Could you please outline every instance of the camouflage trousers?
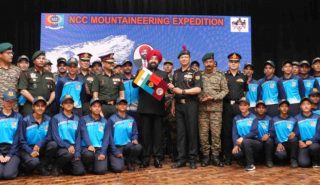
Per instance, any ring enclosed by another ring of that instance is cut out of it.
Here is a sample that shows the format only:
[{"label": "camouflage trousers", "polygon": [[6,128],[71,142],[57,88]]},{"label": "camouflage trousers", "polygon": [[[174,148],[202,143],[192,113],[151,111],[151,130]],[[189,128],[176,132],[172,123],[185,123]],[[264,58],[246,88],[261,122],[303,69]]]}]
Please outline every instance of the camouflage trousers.
[{"label": "camouflage trousers", "polygon": [[[222,112],[204,111],[199,111],[199,125],[200,147],[201,151],[204,156],[209,156],[210,152],[210,148],[211,149],[212,155],[218,156],[221,150],[221,141],[220,137],[222,124]],[[211,131],[211,138],[209,138],[209,134]],[[211,141],[211,146],[210,143],[210,139]]]}]

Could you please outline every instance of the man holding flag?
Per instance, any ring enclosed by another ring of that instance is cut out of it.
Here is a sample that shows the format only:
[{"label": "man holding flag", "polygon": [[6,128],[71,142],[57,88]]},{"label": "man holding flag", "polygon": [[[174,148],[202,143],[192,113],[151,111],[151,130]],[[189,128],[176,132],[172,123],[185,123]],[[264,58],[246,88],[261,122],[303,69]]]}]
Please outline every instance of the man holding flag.
[{"label": "man holding flag", "polygon": [[157,50],[152,50],[148,52],[146,57],[148,62],[148,67],[140,70],[134,82],[135,84],[139,86],[139,96],[138,111],[141,115],[141,126],[142,130],[141,135],[143,148],[142,159],[142,167],[148,167],[151,153],[153,152],[154,160],[154,165],[157,169],[162,167],[163,150],[162,152],[162,130],[163,118],[165,115],[165,101],[163,97],[167,89],[167,82],[169,82],[168,75],[163,71],[157,68],[159,64],[162,60],[162,54]]}]

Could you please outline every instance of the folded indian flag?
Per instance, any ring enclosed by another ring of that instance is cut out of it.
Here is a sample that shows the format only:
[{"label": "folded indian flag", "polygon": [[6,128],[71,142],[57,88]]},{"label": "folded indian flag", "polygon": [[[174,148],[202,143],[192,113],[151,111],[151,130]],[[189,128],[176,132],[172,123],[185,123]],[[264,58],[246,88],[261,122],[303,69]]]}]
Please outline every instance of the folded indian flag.
[{"label": "folded indian flag", "polygon": [[162,99],[166,92],[168,87],[167,88],[167,83],[161,78],[154,73],[153,73],[149,70],[146,68],[142,68],[133,82],[138,86],[140,87],[159,101]]}]

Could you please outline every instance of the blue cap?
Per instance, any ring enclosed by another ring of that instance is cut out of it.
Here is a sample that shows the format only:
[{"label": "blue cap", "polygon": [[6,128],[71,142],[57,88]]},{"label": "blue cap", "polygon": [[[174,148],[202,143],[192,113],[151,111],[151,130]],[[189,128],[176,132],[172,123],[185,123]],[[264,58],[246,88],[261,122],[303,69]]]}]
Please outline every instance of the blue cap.
[{"label": "blue cap", "polygon": [[78,60],[76,58],[72,57],[66,62],[67,66],[72,66],[70,65],[75,64],[77,67],[78,65]]},{"label": "blue cap", "polygon": [[320,93],[318,89],[316,88],[315,88],[311,89],[311,91],[309,92],[309,96],[318,95],[320,95]]},{"label": "blue cap", "polygon": [[289,101],[285,99],[281,99],[279,103],[279,107],[280,106],[284,103],[286,103],[289,107],[290,105]]},{"label": "blue cap", "polygon": [[262,105],[266,106],[266,104],[261,100],[260,100],[256,102],[256,107],[258,107],[258,105]]},{"label": "blue cap", "polygon": [[63,95],[62,102],[63,103],[67,100],[72,100],[74,103],[73,97],[70,95],[65,95],[64,97]]},{"label": "blue cap", "polygon": [[4,101],[17,100],[17,95],[15,90],[6,90],[8,91],[4,91],[3,94],[3,99]]},{"label": "blue cap", "polygon": [[117,99],[116,104],[119,104],[123,102],[124,103],[128,104],[127,100],[125,99]]},{"label": "blue cap", "polygon": [[32,103],[33,105],[40,101],[43,101],[47,106],[47,102],[45,98],[41,96],[39,96],[35,98],[34,99]]},{"label": "blue cap", "polygon": [[92,98],[90,102],[90,106],[92,106],[95,102],[99,102],[101,105],[102,101],[98,98]]}]

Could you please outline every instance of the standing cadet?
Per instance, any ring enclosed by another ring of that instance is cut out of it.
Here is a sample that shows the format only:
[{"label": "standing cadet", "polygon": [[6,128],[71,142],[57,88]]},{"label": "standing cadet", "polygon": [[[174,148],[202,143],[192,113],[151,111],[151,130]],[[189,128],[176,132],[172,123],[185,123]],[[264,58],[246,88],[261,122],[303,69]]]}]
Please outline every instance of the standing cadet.
[{"label": "standing cadet", "polygon": [[82,101],[82,109],[83,115],[85,115],[89,114],[89,103],[92,98],[92,86],[94,78],[94,76],[90,74],[90,69],[89,71],[91,56],[92,58],[92,54],[86,52],[78,54],[80,66],[79,75],[81,77],[84,79],[84,85],[85,89]]},{"label": "standing cadet", "polygon": [[294,128],[296,127],[296,121],[293,117],[288,114],[289,110],[290,103],[285,99],[284,99],[279,102],[279,108],[280,114],[272,119],[271,125],[270,128],[270,137],[273,137],[276,145],[276,149],[275,154],[276,158],[281,162],[283,162],[288,157],[288,153],[289,153],[290,163],[292,168],[294,168],[298,167],[297,157],[298,153],[298,144],[296,136],[294,132]]},{"label": "standing cadet", "polygon": [[125,158],[127,165],[128,170],[130,171],[134,171],[135,169],[135,163],[142,150],[142,146],[139,144],[138,139],[138,133],[137,124],[133,117],[132,117],[126,113],[127,108],[127,104],[128,102],[124,99],[118,99],[117,102],[117,113],[113,114],[108,120],[108,125],[110,125],[112,132],[112,136],[114,140],[114,144],[118,149],[118,150],[122,152]]},{"label": "standing cadet", "polygon": [[314,88],[310,91],[309,96],[309,97],[312,103],[312,112],[316,114],[320,115],[319,100],[320,102],[320,93],[318,89],[316,88]]},{"label": "standing cadet", "polygon": [[48,72],[52,72],[52,62],[48,59],[47,58],[44,66],[44,71]]},{"label": "standing cadet", "polygon": [[83,104],[85,97],[85,85],[84,78],[77,73],[78,71],[78,62],[76,58],[70,58],[67,62],[67,67],[68,73],[66,77],[63,77],[58,80],[56,87],[55,93],[56,103],[57,101],[59,106],[61,105],[62,99],[65,95],[70,95],[73,97],[74,103],[74,113],[78,115],[78,116],[82,116],[83,114],[82,110]]},{"label": "standing cadet", "polygon": [[97,75],[102,74],[102,65],[100,61],[94,61],[91,66],[92,66],[92,69],[91,74],[93,75]]},{"label": "standing cadet", "polygon": [[199,62],[195,60],[196,61],[192,61],[191,64],[191,68],[196,72],[200,71],[200,63]]},{"label": "standing cadet", "polygon": [[281,77],[279,81],[281,87],[282,85],[284,89],[283,95],[282,93],[281,97],[285,98],[289,101],[290,105],[289,115],[294,116],[298,114],[300,110],[300,103],[301,99],[305,96],[305,89],[304,84],[301,78],[297,76],[294,76],[292,72],[292,62],[288,60],[285,60],[282,65],[283,77]]},{"label": "standing cadet", "polygon": [[304,60],[300,62],[300,78],[303,80],[305,89],[305,93],[304,95],[305,97],[309,97],[309,94],[312,88],[319,88],[319,85],[317,80],[312,76],[310,76],[310,72],[311,68],[309,62],[305,60]]},{"label": "standing cadet", "polygon": [[52,115],[52,112],[50,106],[53,101],[54,101],[55,97],[55,81],[52,73],[44,71],[45,57],[45,52],[41,51],[37,51],[32,55],[32,60],[34,64],[34,67],[29,69],[27,72],[21,73],[18,85],[20,92],[27,100],[22,109],[22,114],[25,116],[32,113],[32,103],[35,97],[40,96],[44,97],[47,102],[47,108],[46,112],[48,115]]},{"label": "standing cadet", "polygon": [[317,57],[313,59],[312,64],[313,74],[314,76],[317,80],[320,85],[320,57]]},{"label": "standing cadet", "polygon": [[102,101],[103,105],[102,110],[104,117],[107,118],[109,117],[116,112],[116,109],[115,104],[117,99],[123,99],[124,97],[124,88],[122,80],[120,75],[116,75],[113,73],[113,69],[114,63],[115,61],[113,57],[114,53],[111,53],[100,57],[103,67],[104,74],[95,76],[94,79],[92,86],[93,97],[98,98]]},{"label": "standing cadet", "polygon": [[[165,116],[165,98],[163,98],[159,101],[151,95],[139,87],[139,95],[138,112],[141,118],[141,134],[143,150],[142,155],[142,167],[148,167],[151,155],[153,154],[154,158],[154,166],[157,168],[162,168],[163,151],[162,146],[163,117]],[[163,71],[158,68],[158,66],[162,60],[162,54],[157,50],[152,50],[148,52],[146,57],[148,64],[147,68],[152,72],[167,82],[169,82],[167,74]]]},{"label": "standing cadet", "polygon": [[[66,94],[62,99],[62,105],[63,111],[54,116],[50,121],[52,137],[56,143],[58,147],[56,158],[56,162],[52,170],[52,175],[56,176],[60,175],[62,169],[67,170],[71,170],[73,175],[84,175],[85,171],[84,167],[80,159],[81,146],[81,142],[80,131],[78,121],[79,123],[79,117],[73,113],[74,103],[72,96]],[[69,164],[72,164],[70,169]]]},{"label": "standing cadet", "polygon": [[303,98],[301,101],[300,105],[301,109],[301,113],[296,116],[295,118],[297,121],[297,125],[295,128],[295,134],[299,141],[299,149],[298,160],[299,166],[304,167],[308,167],[312,165],[314,167],[320,167],[319,164],[319,154],[320,150],[319,137],[320,132],[319,128],[320,124],[319,115],[312,113],[312,103],[310,99],[308,98]]},{"label": "standing cadet", "polygon": [[59,78],[67,76],[67,68],[66,59],[62,57],[61,57],[57,59],[57,73],[54,74],[55,80],[56,83],[59,79]]},{"label": "standing cadet", "polygon": [[[204,64],[205,70],[201,73],[203,85],[203,91],[199,95],[200,104],[199,107],[199,132],[200,138],[201,150],[203,157],[201,164],[202,167],[209,165],[211,160],[214,166],[223,166],[223,162],[220,162],[219,155],[221,151],[221,133],[222,121],[223,99],[228,92],[228,88],[226,79],[224,74],[216,69],[214,61],[214,53],[208,53],[203,56],[202,60]],[[210,161],[210,148],[211,149],[212,156]],[[211,137],[209,140],[209,134],[211,131]],[[210,144],[210,139],[211,141],[211,147]]]},{"label": "standing cadet", "polygon": [[249,107],[250,107],[249,103],[244,96],[237,102],[239,102],[239,106],[240,114],[236,115],[233,120],[232,137],[234,148],[233,146],[232,153],[239,162],[241,164],[244,156],[246,159],[246,171],[250,171],[255,170],[254,162],[252,152],[245,153],[247,152],[249,148],[248,146],[251,145],[252,149],[256,152],[260,150],[262,148],[260,144],[257,140],[251,140],[256,138],[257,134],[256,132],[252,132],[252,127],[253,121],[256,117],[254,114],[249,111]]},{"label": "standing cadet", "polygon": [[19,135],[19,128],[21,124],[22,120],[22,116],[18,113],[13,111],[13,108],[16,103],[17,98],[15,90],[10,90],[10,89],[3,92],[3,107],[0,113],[0,130],[1,134],[0,141],[0,179],[14,179],[18,174],[18,169],[20,161],[18,153]]},{"label": "standing cadet", "polygon": [[22,71],[24,72],[28,70],[30,64],[29,57],[26,56],[26,55],[23,55],[19,56],[19,57],[17,61],[17,65],[21,70]]},{"label": "standing cadet", "polygon": [[223,108],[223,112],[222,135],[222,147],[226,165],[231,165],[232,155],[231,150],[232,152],[232,125],[234,116],[239,115],[239,110],[238,101],[240,98],[245,96],[245,92],[248,91],[247,81],[247,77],[242,73],[241,73],[239,69],[241,56],[237,53],[232,53],[228,55],[229,65],[229,70],[225,74],[227,81],[229,92],[224,99]]},{"label": "standing cadet", "polygon": [[254,66],[250,63],[248,63],[244,65],[243,73],[247,76],[248,80],[247,82],[248,86],[248,91],[246,95],[246,97],[250,104],[250,111],[253,112],[256,105],[257,99],[258,81],[257,82],[254,78],[253,80]]},{"label": "standing cadet", "polygon": [[49,134],[48,135],[49,127],[50,117],[44,114],[46,107],[46,100],[42,97],[36,97],[34,100],[32,108],[33,108],[33,113],[25,117],[21,125],[20,142],[21,146],[21,150],[20,154],[21,156],[23,169],[27,173],[31,173],[34,169],[39,168],[40,174],[46,176],[50,174],[47,170],[48,165],[55,155],[57,150],[57,144],[54,142],[50,142],[51,138]]},{"label": "standing cadet", "polygon": [[197,169],[196,160],[198,152],[198,95],[201,91],[202,87],[201,76],[200,72],[195,72],[192,68],[191,70],[190,61],[191,57],[190,53],[184,45],[182,52],[179,53],[178,58],[181,64],[181,68],[177,69],[174,73],[172,84],[169,84],[169,87],[175,95],[175,99],[172,103],[171,109],[171,113],[176,116],[177,128],[177,149],[178,153],[177,162],[172,165],[172,168],[179,168],[185,166],[187,161],[189,161],[191,169]]},{"label": "standing cadet", "polygon": [[[86,168],[90,173],[92,171],[96,174],[102,175],[105,174],[108,168],[108,163],[107,156],[110,156],[109,160],[111,165],[112,170],[116,172],[121,172],[123,169],[124,163],[122,158],[122,154],[115,148],[112,138],[112,125],[107,123],[106,119],[100,116],[100,114],[102,107],[100,100],[96,99],[92,99],[90,102],[90,114],[85,116],[81,118],[79,122],[81,131],[82,145],[81,157],[84,164]],[[107,155],[109,145],[111,146],[113,154]]]},{"label": "standing cadet", "polygon": [[[173,162],[174,161],[175,161],[177,157],[177,139],[176,135],[177,135],[176,121],[175,117],[171,113],[171,108],[172,102],[174,98],[174,94],[172,92],[168,91],[167,91],[165,95],[165,104],[166,116],[164,122],[164,129],[163,129],[165,141],[164,139],[164,145],[166,146],[167,152],[170,156]],[[168,60],[164,62],[163,66],[163,70],[167,73],[170,83],[172,83],[173,79],[173,62],[170,60]]]},{"label": "standing cadet", "polygon": [[[17,87],[19,78],[21,71],[18,67],[12,64],[13,54],[12,48],[12,44],[8,43],[0,43],[0,107],[2,107],[2,97],[3,92],[8,90],[9,89],[17,90]],[[14,107],[14,111],[18,111],[18,107],[16,104]]]},{"label": "standing cadet", "polygon": [[300,63],[297,61],[292,61],[292,74],[298,76],[299,76],[300,72]]},{"label": "standing cadet", "polygon": [[264,67],[264,71],[265,77],[259,80],[258,93],[258,100],[261,100],[266,104],[267,114],[271,117],[277,116],[279,114],[278,103],[281,98],[282,100],[281,95],[282,95],[284,91],[283,86],[280,85],[278,77],[274,75],[275,71],[275,65],[273,61],[269,60],[265,62]]}]

